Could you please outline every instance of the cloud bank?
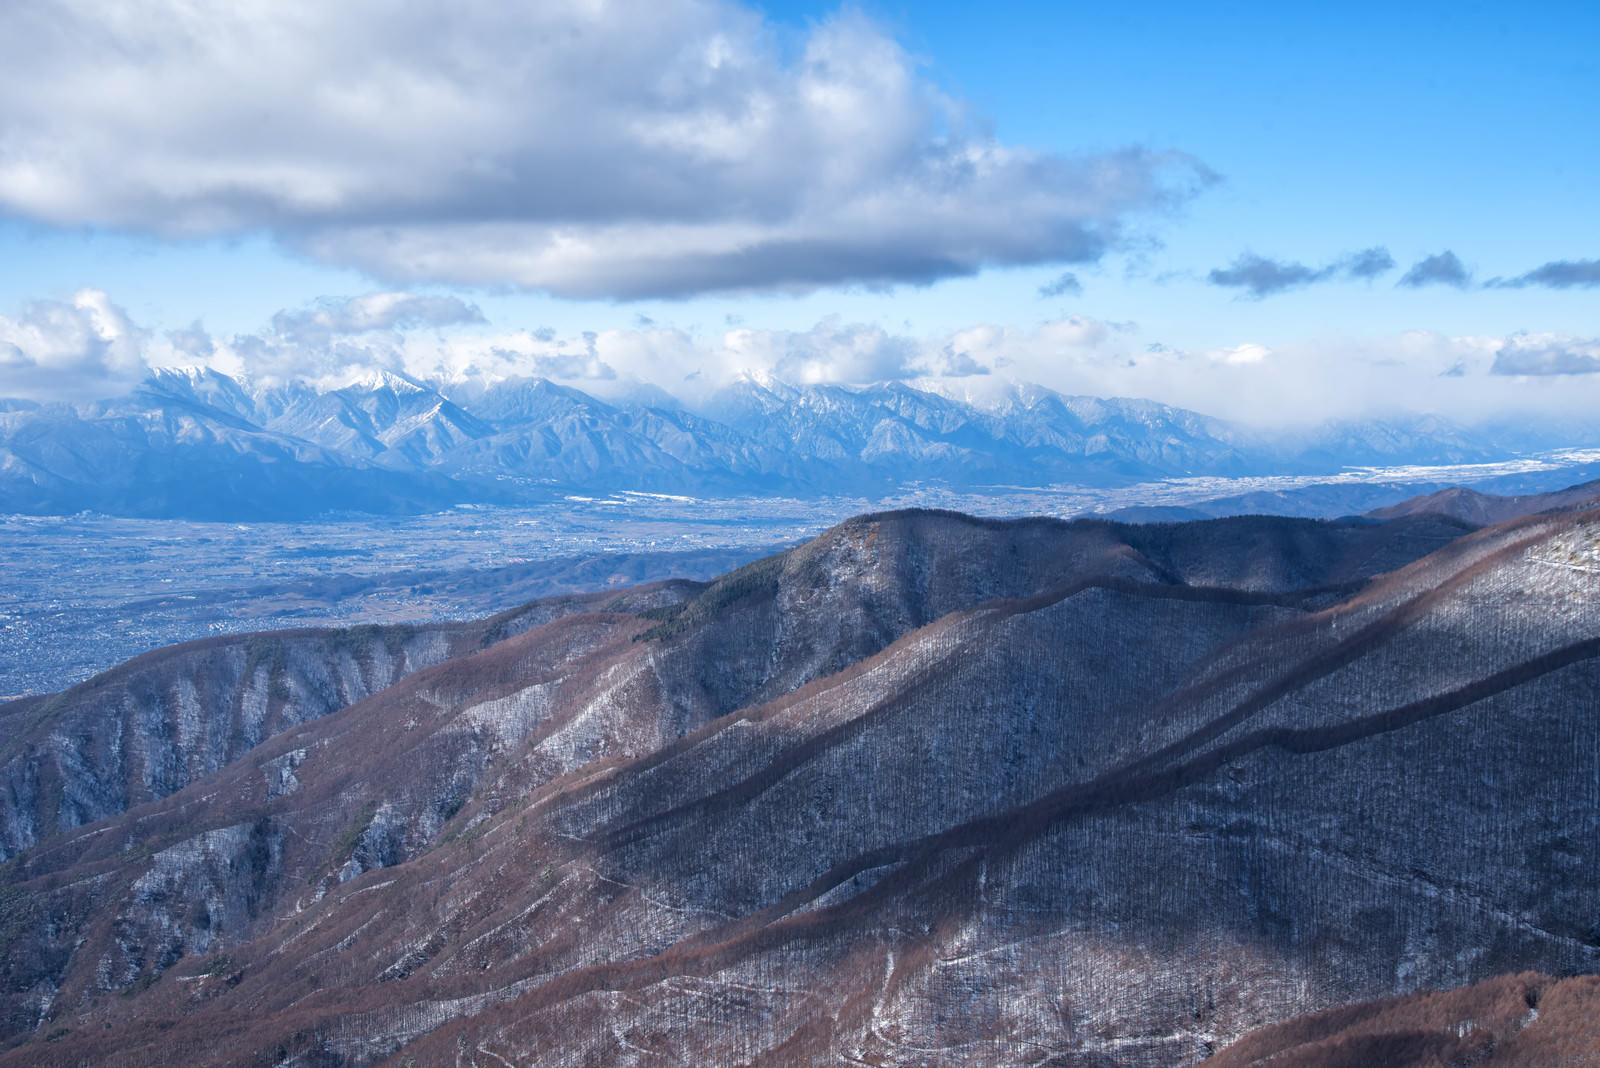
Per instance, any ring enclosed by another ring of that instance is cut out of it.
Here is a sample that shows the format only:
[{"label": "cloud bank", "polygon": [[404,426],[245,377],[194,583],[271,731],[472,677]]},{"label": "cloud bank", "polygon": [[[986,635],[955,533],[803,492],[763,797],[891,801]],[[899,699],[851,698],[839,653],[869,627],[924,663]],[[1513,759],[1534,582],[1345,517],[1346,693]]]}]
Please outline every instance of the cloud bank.
[{"label": "cloud bank", "polygon": [[1074,159],[1006,144],[968,124],[963,106],[940,92],[893,39],[866,17],[848,10],[792,36],[732,0],[557,0],[535,4],[288,0],[263,5],[204,0],[40,0],[0,6],[0,98],[6,101],[6,132],[0,140],[0,213],[62,227],[92,225],[171,237],[268,232],[290,248],[331,264],[354,266],[382,279],[517,287],[579,298],[683,297],[708,292],[930,282],[996,265],[1092,262],[1117,245],[1135,219],[1182,202],[1214,177],[1190,157],[1135,148]]},{"label": "cloud bank", "polygon": [[1464,419],[1559,415],[1590,423],[1600,407],[1600,338],[1549,333],[1462,337],[1425,330],[1342,342],[1268,345],[1246,339],[1203,349],[1181,348],[1150,339],[1139,326],[1075,314],[1023,327],[982,323],[920,337],[831,316],[803,330],[758,329],[737,325],[707,333],[648,323],[625,328],[567,333],[547,328],[509,330],[484,321],[476,308],[459,300],[385,292],[322,300],[279,312],[257,332],[214,336],[199,323],[160,335],[134,324],[102,291],[84,290],[70,302],[31,304],[14,317],[0,317],[0,395],[45,400],[90,400],[124,393],[155,367],[202,364],[267,385],[300,380],[331,388],[380,368],[443,382],[542,376],[611,399],[666,393],[692,404],[747,373],[767,374],[796,383],[856,385],[899,380],[978,400],[1003,394],[1010,381],[1034,382],[1074,395],[1142,397],[1248,423],[1286,426],[1404,411],[1430,411]]}]

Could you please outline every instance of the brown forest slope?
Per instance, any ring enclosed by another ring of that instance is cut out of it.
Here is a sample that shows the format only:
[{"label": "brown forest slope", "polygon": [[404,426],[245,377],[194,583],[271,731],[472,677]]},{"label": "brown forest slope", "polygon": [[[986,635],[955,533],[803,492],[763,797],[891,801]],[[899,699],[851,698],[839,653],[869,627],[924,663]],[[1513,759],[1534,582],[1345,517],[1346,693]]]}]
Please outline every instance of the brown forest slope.
[{"label": "brown forest slope", "polygon": [[137,803],[163,797],[223,767],[274,734],[386,689],[413,671],[460,656],[548,620],[615,602],[637,611],[680,600],[695,589],[688,583],[658,583],[621,594],[552,597],[477,622],[291,630],[200,640],[150,652],[59,694],[0,704],[0,863],[48,835],[111,816]]},{"label": "brown forest slope", "polygon": [[1432,515],[1383,524],[1247,519],[1144,527],[899,513],[856,519],[795,550],[647,605],[610,601],[485,641],[339,709],[286,727],[171,793],[40,841],[6,866],[0,904],[4,1018],[17,1063],[664,1063],[1191,1063],[1257,1027],[1326,1006],[1533,968],[1568,975],[1600,966],[1595,693],[1600,689],[1600,512],[1537,517],[1477,532]]},{"label": "brown forest slope", "polygon": [[1552,492],[1508,496],[1482,493],[1465,487],[1451,487],[1369,512],[1369,517],[1382,520],[1427,514],[1443,515],[1477,525],[1487,525],[1546,511],[1591,508],[1600,502],[1600,481],[1592,481]]},{"label": "brown forest slope", "polygon": [[1249,1035],[1208,1063],[1218,1068],[1241,1068],[1269,1064],[1276,1068],[1364,1068],[1375,1064],[1393,1068],[1430,1068],[1449,1065],[1483,1065],[1492,1068],[1555,1068],[1600,1064],[1600,977],[1590,975],[1558,980],[1535,972],[1500,977],[1462,989],[1424,992],[1341,1007],[1275,1025]]}]

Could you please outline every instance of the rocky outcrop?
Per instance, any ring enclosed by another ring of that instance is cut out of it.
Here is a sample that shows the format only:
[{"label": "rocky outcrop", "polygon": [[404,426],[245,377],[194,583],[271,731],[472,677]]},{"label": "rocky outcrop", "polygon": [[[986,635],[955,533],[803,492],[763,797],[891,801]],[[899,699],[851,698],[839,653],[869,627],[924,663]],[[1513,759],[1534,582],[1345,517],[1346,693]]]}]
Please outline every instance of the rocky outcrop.
[{"label": "rocky outcrop", "polygon": [[[475,623],[284,631],[202,640],[149,653],[59,694],[0,705],[0,863],[55,833],[107,818],[138,804],[165,797],[225,767],[273,736],[382,692],[417,670],[458,657],[562,615],[583,611],[618,595],[554,597]],[[694,589],[690,584],[655,584],[630,595],[626,603],[640,608],[677,601]]]}]

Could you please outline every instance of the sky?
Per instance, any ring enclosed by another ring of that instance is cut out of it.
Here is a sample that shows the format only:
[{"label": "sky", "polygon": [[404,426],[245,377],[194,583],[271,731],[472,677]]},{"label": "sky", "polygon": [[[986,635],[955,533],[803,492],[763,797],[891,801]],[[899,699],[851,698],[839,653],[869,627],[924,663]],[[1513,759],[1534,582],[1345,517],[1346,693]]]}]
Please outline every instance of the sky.
[{"label": "sky", "polygon": [[541,375],[605,396],[649,384],[689,398],[748,371],[813,382],[931,381],[976,395],[1019,379],[1074,393],[1146,397],[1254,423],[1299,423],[1408,409],[1470,419],[1600,411],[1600,4],[1227,4],[732,3],[701,0],[416,3],[18,0],[0,7],[0,396],[79,400],[123,390],[154,366],[206,364],[261,380],[333,380],[373,365],[430,377]]}]

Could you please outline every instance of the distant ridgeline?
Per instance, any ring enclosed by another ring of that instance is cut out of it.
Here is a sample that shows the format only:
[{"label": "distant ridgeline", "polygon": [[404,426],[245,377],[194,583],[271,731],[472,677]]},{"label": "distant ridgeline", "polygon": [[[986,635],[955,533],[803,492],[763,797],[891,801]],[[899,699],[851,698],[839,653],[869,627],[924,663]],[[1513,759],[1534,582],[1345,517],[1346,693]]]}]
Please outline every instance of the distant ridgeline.
[{"label": "distant ridgeline", "polygon": [[1303,433],[1271,435],[1151,401],[1065,396],[1037,386],[1011,385],[981,404],[895,383],[867,387],[795,386],[770,379],[743,378],[691,409],[658,390],[613,404],[539,378],[435,385],[385,371],[325,392],[301,384],[259,389],[210,369],[159,371],[124,398],[72,405],[0,400],[0,513],[65,514],[87,511],[130,516],[235,519],[296,518],[332,512],[408,514],[464,504],[538,503],[568,492],[644,491],[698,496],[882,494],[900,487],[930,483],[958,487],[1125,484],[1157,477],[1332,473],[1356,465],[1485,463],[1540,450],[1600,443],[1598,427],[1456,426],[1434,417],[1328,424]]}]

